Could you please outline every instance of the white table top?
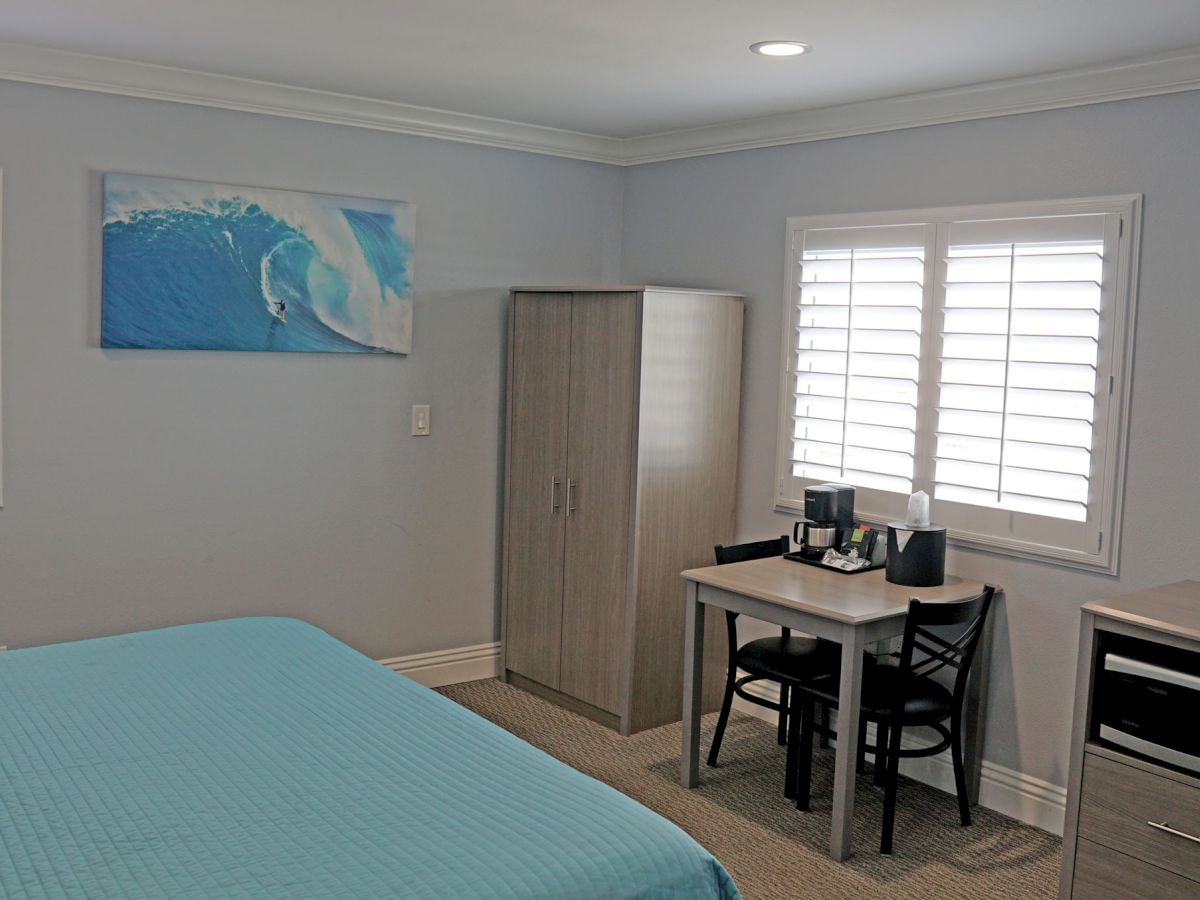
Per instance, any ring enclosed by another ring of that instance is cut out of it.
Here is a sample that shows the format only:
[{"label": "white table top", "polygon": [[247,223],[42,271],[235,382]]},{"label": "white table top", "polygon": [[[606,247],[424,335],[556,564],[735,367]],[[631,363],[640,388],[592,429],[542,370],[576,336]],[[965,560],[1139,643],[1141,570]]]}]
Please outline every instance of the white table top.
[{"label": "white table top", "polygon": [[848,574],[819,568],[779,557],[686,570],[681,574],[686,580],[807,612],[831,620],[855,625],[906,614],[909,598],[932,602],[967,599],[983,593],[984,583],[947,574],[943,585],[935,587],[913,587],[892,584],[886,581],[884,570]]}]

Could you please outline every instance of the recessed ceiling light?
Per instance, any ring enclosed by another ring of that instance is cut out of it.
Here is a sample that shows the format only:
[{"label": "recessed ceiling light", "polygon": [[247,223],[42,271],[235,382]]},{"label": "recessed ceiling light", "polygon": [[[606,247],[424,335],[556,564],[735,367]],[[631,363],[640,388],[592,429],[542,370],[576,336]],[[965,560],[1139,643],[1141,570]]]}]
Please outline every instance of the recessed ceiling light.
[{"label": "recessed ceiling light", "polygon": [[803,42],[779,40],[773,40],[753,43],[749,48],[752,52],[760,55],[778,57],[797,56],[811,51],[811,47]]}]

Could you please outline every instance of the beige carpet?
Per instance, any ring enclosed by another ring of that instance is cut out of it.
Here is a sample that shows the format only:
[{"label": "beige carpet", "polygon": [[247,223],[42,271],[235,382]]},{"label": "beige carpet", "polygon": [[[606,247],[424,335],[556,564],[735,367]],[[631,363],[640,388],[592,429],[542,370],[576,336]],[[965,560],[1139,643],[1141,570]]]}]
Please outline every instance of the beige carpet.
[{"label": "beige carpet", "polygon": [[[627,738],[515,688],[493,681],[480,681],[441,688],[442,693],[579,770],[609,784],[681,826],[725,865],[747,900],[797,898],[1031,898],[1056,896],[1061,843],[1058,838],[977,806],[972,827],[960,828],[953,796],[902,778],[898,800],[894,855],[884,858],[878,852],[883,790],[870,785],[870,771],[859,779],[854,834],[855,855],[844,864],[828,858],[833,751],[814,751],[813,810],[803,814],[782,797],[784,754],[769,723],[734,712],[727,730],[719,769],[702,768],[700,788],[688,791],[678,785],[680,726],[672,724]],[[716,716],[705,719],[701,746],[706,753]]]}]

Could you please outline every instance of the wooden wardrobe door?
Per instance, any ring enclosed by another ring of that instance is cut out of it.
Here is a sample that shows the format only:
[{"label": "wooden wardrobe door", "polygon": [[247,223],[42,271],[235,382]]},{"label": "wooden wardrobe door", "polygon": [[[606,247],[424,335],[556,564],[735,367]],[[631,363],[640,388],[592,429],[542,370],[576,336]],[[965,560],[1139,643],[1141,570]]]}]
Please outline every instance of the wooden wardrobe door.
[{"label": "wooden wardrobe door", "polygon": [[571,294],[515,294],[513,300],[506,470],[505,526],[506,668],[553,688],[559,688],[566,488],[567,430],[572,307]]},{"label": "wooden wardrobe door", "polygon": [[567,461],[570,507],[567,514],[563,604],[560,690],[600,709],[621,715],[625,628],[631,540],[633,446],[639,360],[638,293],[576,293],[573,300],[570,400],[568,419]]}]

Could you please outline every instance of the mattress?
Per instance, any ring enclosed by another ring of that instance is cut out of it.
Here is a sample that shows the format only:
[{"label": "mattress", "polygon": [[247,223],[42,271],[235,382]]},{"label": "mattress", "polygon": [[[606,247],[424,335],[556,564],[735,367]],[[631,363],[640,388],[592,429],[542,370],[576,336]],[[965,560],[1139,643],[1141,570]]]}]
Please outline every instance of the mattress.
[{"label": "mattress", "polygon": [[291,618],[243,618],[0,653],[0,894],[4,897],[126,897],[735,898],[737,890],[721,864],[680,829],[622,794],[568,767],[451,701],[369,660],[316,628]]}]

